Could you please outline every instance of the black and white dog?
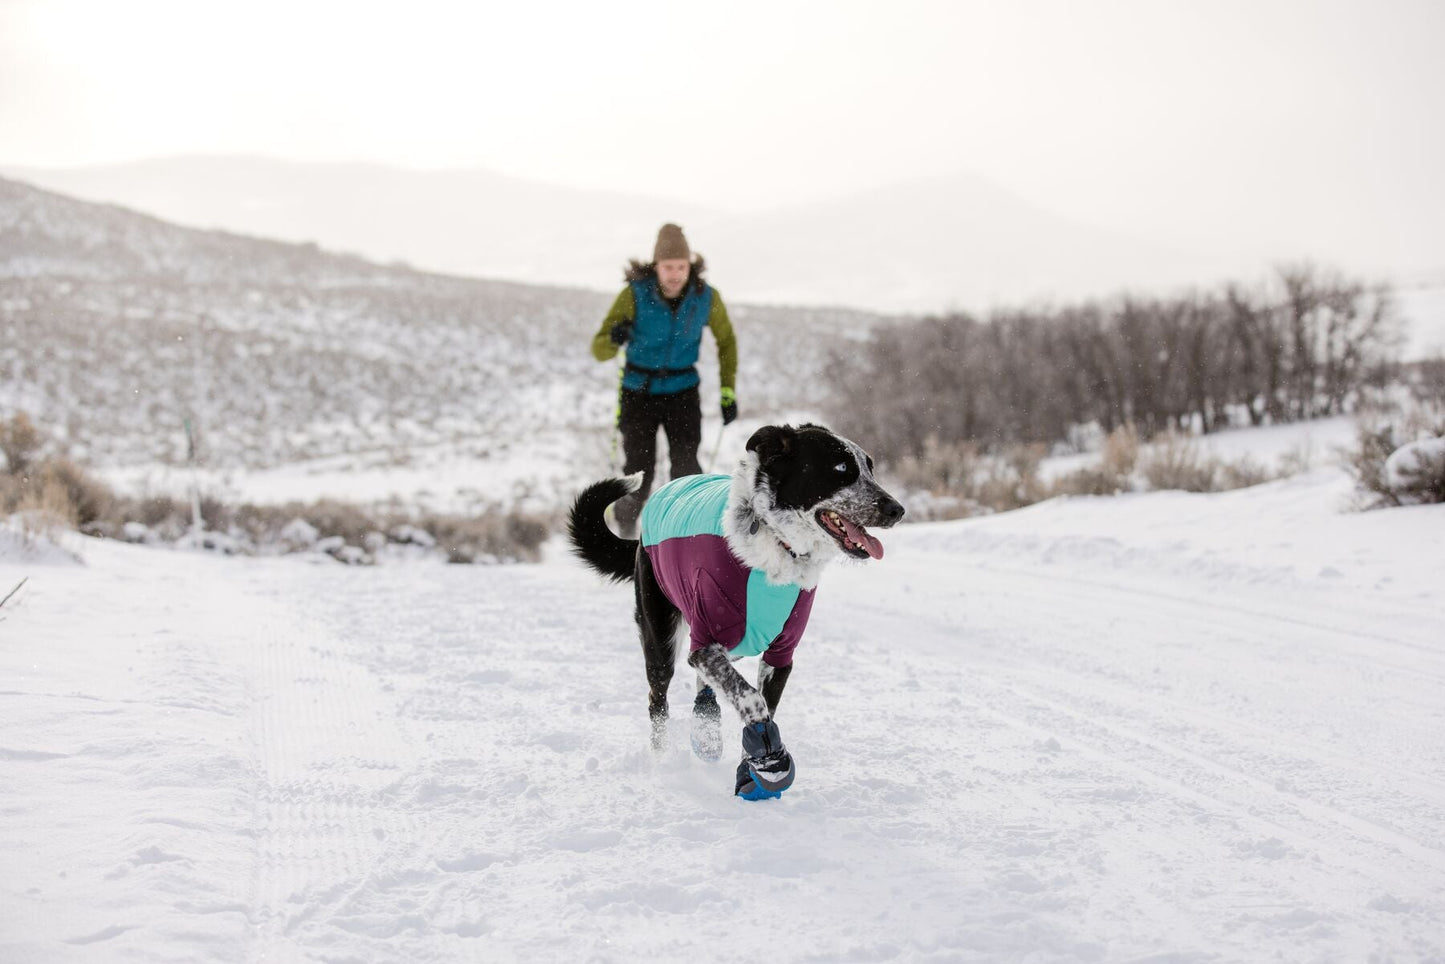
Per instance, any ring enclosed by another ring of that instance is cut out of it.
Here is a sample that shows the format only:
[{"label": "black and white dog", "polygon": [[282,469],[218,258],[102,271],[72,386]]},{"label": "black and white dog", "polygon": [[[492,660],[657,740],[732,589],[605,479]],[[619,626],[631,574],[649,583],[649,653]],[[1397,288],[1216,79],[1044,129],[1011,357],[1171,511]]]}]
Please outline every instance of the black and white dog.
[{"label": "black and white dog", "polygon": [[[648,686],[654,748],[666,747],[667,690],[674,673],[678,637],[685,632],[691,641],[688,662],[699,675],[693,714],[693,747],[703,759],[717,760],[722,750],[717,693],[735,708],[744,721],[743,759],[738,768],[736,793],[751,800],[777,796],[793,782],[794,768],[773,719],[792,666],[792,654],[805,628],[821,571],[835,558],[880,559],[884,549],[867,527],[891,527],[905,511],[872,477],[873,461],[857,444],[819,425],[761,427],[747,442],[745,455],[732,475],[699,475],[673,480],[653,494],[643,507],[639,540],[621,540],[607,526],[602,514],[608,505],[636,490],[641,476],[596,482],[579,495],[570,512],[569,533],[574,550],[592,569],[616,581],[633,580]],[[758,686],[751,686],[731,665],[734,658],[761,655]]]}]

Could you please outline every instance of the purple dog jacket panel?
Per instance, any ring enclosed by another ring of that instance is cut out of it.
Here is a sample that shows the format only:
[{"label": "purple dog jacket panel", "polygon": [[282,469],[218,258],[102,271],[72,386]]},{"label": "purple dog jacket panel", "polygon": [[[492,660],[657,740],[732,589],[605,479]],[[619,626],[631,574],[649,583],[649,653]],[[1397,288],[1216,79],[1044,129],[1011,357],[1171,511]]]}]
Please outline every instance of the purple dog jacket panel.
[{"label": "purple dog jacket panel", "polygon": [[768,587],[761,573],[754,573],[733,556],[722,536],[705,534],[668,539],[646,548],[656,577],[666,597],[679,608],[690,629],[690,650],[695,651],[715,642],[725,646],[734,658],[762,653],[762,660],[775,667],[791,665],[793,652],[806,628],[815,590],[800,591],[796,586]]},{"label": "purple dog jacket panel", "polygon": [[791,665],[794,650],[801,639],[809,618],[816,590],[800,591],[797,600],[781,632],[774,641],[762,654],[761,660],[771,666],[778,668]]}]

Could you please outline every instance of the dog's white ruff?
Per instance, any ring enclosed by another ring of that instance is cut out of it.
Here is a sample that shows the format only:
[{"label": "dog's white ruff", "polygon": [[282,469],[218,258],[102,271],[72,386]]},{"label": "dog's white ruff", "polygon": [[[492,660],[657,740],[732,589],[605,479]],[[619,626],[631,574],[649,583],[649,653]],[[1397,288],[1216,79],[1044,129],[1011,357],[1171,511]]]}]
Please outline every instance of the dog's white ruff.
[{"label": "dog's white ruff", "polygon": [[795,584],[806,590],[815,588],[824,569],[833,558],[842,556],[833,539],[820,529],[810,511],[776,509],[772,489],[765,483],[759,484],[759,458],[755,452],[747,452],[733,474],[724,523],[724,536],[732,553],[749,568],[763,572],[769,583],[776,585]]}]

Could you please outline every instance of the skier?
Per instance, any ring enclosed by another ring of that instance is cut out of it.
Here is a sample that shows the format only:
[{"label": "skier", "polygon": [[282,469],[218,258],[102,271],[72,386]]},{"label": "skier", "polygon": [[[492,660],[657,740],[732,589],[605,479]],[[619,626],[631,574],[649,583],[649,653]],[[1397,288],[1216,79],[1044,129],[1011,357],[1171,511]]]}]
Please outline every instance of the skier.
[{"label": "skier", "polygon": [[626,345],[625,365],[619,393],[618,425],[622,438],[625,474],[644,472],[641,488],[614,506],[616,526],[623,537],[634,537],[641,507],[651,489],[655,473],[657,429],[661,426],[668,440],[672,478],[700,473],[701,412],[696,365],[704,327],[711,329],[716,342],[720,373],[721,415],[725,426],[738,417],[735,384],[737,353],[734,331],[720,295],[701,278],[706,267],[702,256],[693,256],[680,226],[668,222],[659,230],[651,262],[630,261],[625,276],[628,285],[618,295],[592,342],[592,352],[597,361],[609,361]]}]

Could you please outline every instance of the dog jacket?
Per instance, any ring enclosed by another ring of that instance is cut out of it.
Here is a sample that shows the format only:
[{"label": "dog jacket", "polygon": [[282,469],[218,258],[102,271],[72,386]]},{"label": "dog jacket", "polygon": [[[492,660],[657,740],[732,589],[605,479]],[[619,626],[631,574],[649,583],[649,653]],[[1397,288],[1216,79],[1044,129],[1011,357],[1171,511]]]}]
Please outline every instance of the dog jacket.
[{"label": "dog jacket", "polygon": [[690,649],[695,651],[715,642],[724,646],[732,659],[761,654],[762,660],[774,667],[788,666],[808,621],[815,592],[793,584],[771,585],[762,571],[750,569],[731,553],[724,535],[724,519],[733,477],[726,475],[693,475],[674,480],[657,490],[647,501],[640,517],[640,538],[665,596],[680,610],[690,629]]}]

